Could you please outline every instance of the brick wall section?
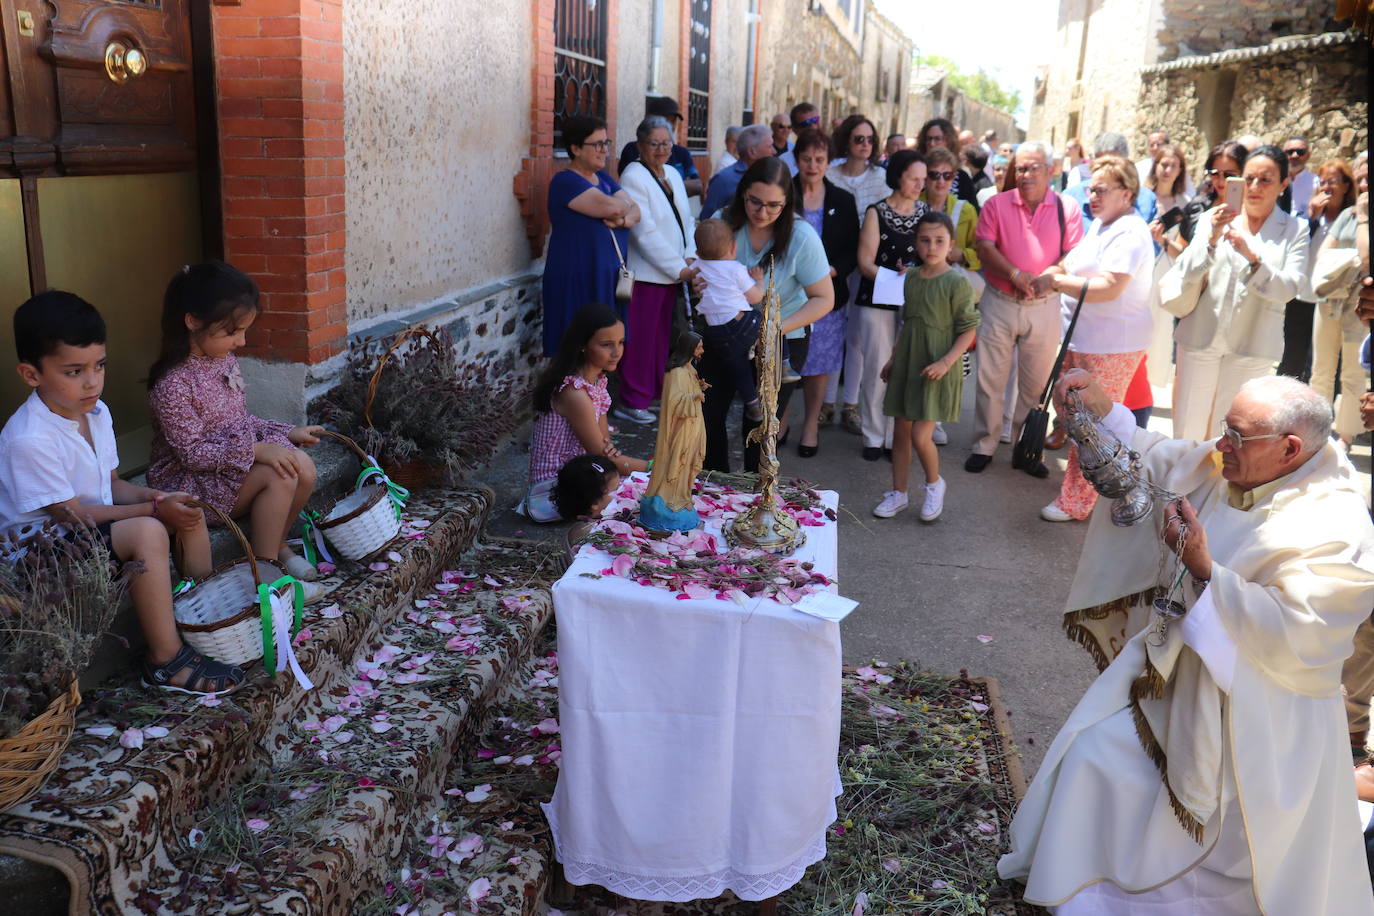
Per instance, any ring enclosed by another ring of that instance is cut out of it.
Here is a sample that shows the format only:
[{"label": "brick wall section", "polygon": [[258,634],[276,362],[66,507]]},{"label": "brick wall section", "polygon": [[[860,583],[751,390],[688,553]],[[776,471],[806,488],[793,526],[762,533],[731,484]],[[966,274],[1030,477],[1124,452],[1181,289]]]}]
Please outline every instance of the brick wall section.
[{"label": "brick wall section", "polygon": [[225,258],[255,278],[262,290],[262,311],[249,333],[246,353],[263,359],[315,364],[341,350],[347,334],[345,288],[345,210],[342,0],[244,0],[240,3],[215,3],[213,15]]}]

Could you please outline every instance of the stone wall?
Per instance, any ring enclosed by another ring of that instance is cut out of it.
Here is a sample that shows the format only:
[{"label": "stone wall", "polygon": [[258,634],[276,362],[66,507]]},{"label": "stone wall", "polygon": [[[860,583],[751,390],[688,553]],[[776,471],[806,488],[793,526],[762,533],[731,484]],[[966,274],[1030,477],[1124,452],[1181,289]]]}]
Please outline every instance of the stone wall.
[{"label": "stone wall", "polygon": [[1165,61],[1224,50],[1265,45],[1280,37],[1318,34],[1338,27],[1330,18],[1336,5],[1328,0],[1192,0],[1163,0],[1162,26],[1157,37],[1162,48],[1160,60]]},{"label": "stone wall", "polygon": [[762,25],[759,46],[759,85],[757,121],[766,124],[773,114],[787,112],[796,103],[807,101],[820,107],[824,123],[863,109],[861,60],[855,33],[839,29],[827,6],[820,15],[809,11],[809,0],[779,0],[769,3]]},{"label": "stone wall", "polygon": [[1155,38],[1159,17],[1158,0],[1061,0],[1055,46],[1031,111],[1028,136],[1049,142],[1059,151],[1074,136],[1090,147],[1094,138],[1105,129],[1126,133],[1133,153],[1144,148],[1144,136],[1134,135],[1140,69],[1156,62],[1161,49]]},{"label": "stone wall", "polygon": [[1308,164],[1315,167],[1329,157],[1349,158],[1366,145],[1365,51],[1359,38],[1347,33],[1333,33],[1315,39],[1282,41],[1266,48],[1232,51],[1160,65],[1143,71],[1137,126],[1143,132],[1147,125],[1165,129],[1188,153],[1190,174],[1197,181],[1208,150],[1221,140],[1252,133],[1271,143],[1280,143],[1290,136],[1305,136],[1314,152]]},{"label": "stone wall", "polygon": [[861,66],[861,86],[859,107],[877,126],[881,141],[892,132],[913,133],[919,125],[906,124],[907,97],[913,48],[911,39],[870,5],[864,30]]}]

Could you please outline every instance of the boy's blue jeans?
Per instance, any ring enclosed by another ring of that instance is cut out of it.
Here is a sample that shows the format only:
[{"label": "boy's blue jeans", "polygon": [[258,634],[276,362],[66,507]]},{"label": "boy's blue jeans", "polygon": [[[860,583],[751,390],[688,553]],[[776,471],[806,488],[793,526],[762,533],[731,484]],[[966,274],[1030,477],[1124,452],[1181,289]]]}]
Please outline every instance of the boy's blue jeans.
[{"label": "boy's blue jeans", "polygon": [[708,325],[703,328],[703,343],[728,370],[736,390],[747,404],[757,400],[758,394],[754,363],[749,357],[750,348],[757,344],[761,317],[757,311],[751,309],[741,313],[725,324],[713,326]]}]

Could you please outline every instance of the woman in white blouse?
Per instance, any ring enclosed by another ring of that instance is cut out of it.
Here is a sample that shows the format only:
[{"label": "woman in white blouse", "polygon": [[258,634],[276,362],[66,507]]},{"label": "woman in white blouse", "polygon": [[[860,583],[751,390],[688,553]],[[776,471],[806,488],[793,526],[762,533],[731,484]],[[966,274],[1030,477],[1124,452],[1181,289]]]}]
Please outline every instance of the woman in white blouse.
[{"label": "woman in white blouse", "polygon": [[[880,152],[877,141],[877,132],[873,122],[860,113],[846,117],[833,136],[833,153],[836,157],[826,172],[826,179],[854,197],[860,224],[868,207],[892,193],[886,179],[886,169],[878,163]],[[841,419],[844,428],[854,434],[862,434],[858,405],[860,394],[859,380],[855,372],[845,372]],[[840,373],[831,373],[819,422],[822,426],[830,422],[834,403],[838,398]],[[856,297],[860,276],[857,270],[849,277],[848,302]],[[846,360],[850,360],[849,351],[858,344],[847,325]]]},{"label": "woman in white blouse", "polygon": [[1289,179],[1286,158],[1279,148],[1265,144],[1249,154],[1244,165],[1245,192],[1240,212],[1222,203],[1199,216],[1192,240],[1161,281],[1161,306],[1181,319],[1175,331],[1177,373],[1174,386],[1173,431],[1176,438],[1202,440],[1215,436],[1233,398],[1245,381],[1272,373],[1283,352],[1283,322],[1286,303],[1306,289],[1307,223],[1275,206]]},{"label": "woman in white blouse", "polygon": [[690,278],[689,262],[695,259],[694,224],[684,183],[677,169],[665,166],[672,149],[672,125],[662,116],[648,116],[636,129],[640,159],[627,165],[620,177],[621,187],[639,207],[641,220],[632,230],[627,262],[636,279],[627,313],[626,346],[619,368],[621,379],[619,402],[612,413],[619,418],[642,424],[652,423],[657,418],[646,409],[659,396],[669,354],[673,314],[682,283]]},{"label": "woman in white blouse", "polygon": [[[1079,244],[1035,281],[1036,292],[1058,291],[1071,311],[1085,282],[1088,290],[1070,341],[1064,369],[1085,368],[1114,402],[1121,402],[1149,345],[1153,324],[1150,301],[1153,282],[1154,246],[1148,226],[1134,208],[1139,189],[1138,171],[1133,163],[1121,156],[1097,156],[1087,184],[1088,202],[1093,218]],[[1041,518],[1056,522],[1087,519],[1098,495],[1082,475],[1076,445],[1070,444],[1067,468],[1058,498],[1041,510]]]}]

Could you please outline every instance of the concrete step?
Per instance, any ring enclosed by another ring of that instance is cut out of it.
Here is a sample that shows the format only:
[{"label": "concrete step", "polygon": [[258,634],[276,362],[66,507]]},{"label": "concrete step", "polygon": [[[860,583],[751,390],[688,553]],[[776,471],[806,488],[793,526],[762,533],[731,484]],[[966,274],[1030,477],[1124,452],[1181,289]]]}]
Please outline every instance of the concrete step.
[{"label": "concrete step", "polygon": [[[294,723],[318,709],[329,696],[342,698],[355,678],[355,656],[412,607],[418,589],[427,589],[477,537],[491,507],[490,490],[435,491],[414,501],[406,514],[417,537],[396,541],[385,571],[350,568],[332,597],[338,616],[320,613],[328,604],[307,609],[309,636],[297,649],[302,665],[320,684],[315,692],[302,692],[287,673],[270,679],[259,667],[250,673],[250,683],[216,707],[201,706],[196,699],[125,686],[90,692],[78,715],[77,730],[54,776],[38,796],[0,816],[0,844],[43,855],[42,836],[63,833],[72,855],[63,862],[77,877],[78,904],[94,904],[137,893],[118,877],[131,870],[178,876],[182,870],[176,861],[199,813],[224,801],[245,779],[274,765]],[[57,908],[64,882],[54,869],[0,859],[0,896],[24,886],[36,902],[30,912],[37,914]],[[169,729],[168,735],[146,740],[142,748],[122,747],[116,737],[125,727],[153,725]],[[98,772],[98,789],[79,777]],[[137,865],[129,866],[131,841],[136,847]]]}]

